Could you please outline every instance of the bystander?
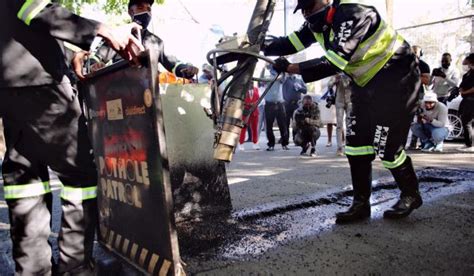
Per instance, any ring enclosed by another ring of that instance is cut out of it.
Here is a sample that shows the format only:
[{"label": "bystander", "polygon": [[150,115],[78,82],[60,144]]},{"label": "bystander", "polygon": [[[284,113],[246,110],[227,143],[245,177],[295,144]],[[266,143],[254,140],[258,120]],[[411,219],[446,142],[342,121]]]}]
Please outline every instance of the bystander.
[{"label": "bystander", "polygon": [[422,145],[422,151],[429,152],[433,151],[436,152],[443,152],[443,142],[447,137],[449,132],[447,127],[448,125],[448,111],[446,106],[438,101],[436,96],[437,95],[431,92],[426,92],[423,99],[422,111],[416,123],[412,125],[411,130],[416,136],[420,138]]},{"label": "bystander", "polygon": [[474,53],[471,53],[464,59],[463,64],[464,71],[466,72],[463,76],[462,81],[460,85],[460,93],[463,99],[460,105],[460,111],[462,123],[464,131],[464,140],[465,146],[458,149],[461,151],[474,152],[473,141],[473,129],[472,127],[474,115]]},{"label": "bystander", "polygon": [[311,147],[310,154],[312,157],[316,156],[316,143],[320,136],[320,132],[319,128],[321,127],[320,112],[318,104],[313,102],[311,96],[307,95],[303,97],[302,105],[294,112],[293,125],[293,132],[295,145],[302,147],[301,155],[305,155],[309,147]]}]

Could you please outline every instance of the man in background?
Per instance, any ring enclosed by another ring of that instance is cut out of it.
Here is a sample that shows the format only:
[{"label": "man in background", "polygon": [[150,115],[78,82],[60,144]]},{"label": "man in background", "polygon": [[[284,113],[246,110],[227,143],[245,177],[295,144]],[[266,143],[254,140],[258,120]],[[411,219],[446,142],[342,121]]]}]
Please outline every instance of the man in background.
[{"label": "man in background", "polygon": [[459,83],[459,73],[454,66],[451,66],[452,58],[450,53],[443,53],[441,61],[441,67],[433,69],[432,76],[432,88],[433,92],[437,95],[438,101],[446,105],[451,91],[456,88]]},{"label": "man in background", "polygon": [[[152,19],[151,7],[155,0],[130,0],[128,4],[128,12],[132,21],[138,24],[142,27],[141,34],[142,41],[144,48],[158,54],[158,62],[163,65],[165,69],[180,78],[191,79],[198,73],[199,69],[190,64],[180,62],[173,56],[166,53],[164,49],[164,44],[163,40],[151,32],[147,30],[147,28]],[[97,53],[94,53],[95,58],[103,65],[120,60],[120,57],[111,48],[105,45],[98,49]],[[82,52],[76,56],[75,60],[79,60],[74,70],[78,74],[79,78],[83,79],[82,72],[83,59],[88,55],[88,53]]]},{"label": "man in background", "polygon": [[472,126],[474,118],[474,57],[474,53],[470,53],[463,61],[463,66],[464,72],[466,72],[463,76],[462,81],[460,85],[460,93],[463,99],[461,101],[459,110],[464,131],[464,147],[459,148],[458,150],[466,152],[474,152],[472,136],[473,129]]},{"label": "man in background", "polygon": [[[418,101],[421,106],[421,102],[424,96],[425,91],[430,84],[430,68],[428,64],[421,59],[423,55],[422,47],[415,45],[411,47],[419,61],[420,76],[421,84],[418,93]],[[418,137],[417,137],[412,133],[410,144],[408,148],[408,149],[413,150],[417,149],[417,143]]]},{"label": "man in background", "polygon": [[286,126],[289,131],[291,119],[293,118],[294,111],[298,108],[300,99],[302,95],[307,93],[307,89],[306,85],[302,79],[298,75],[292,74],[284,74],[286,75],[285,79],[283,83],[283,97],[285,101],[286,122]]},{"label": "man in background", "polygon": [[309,147],[311,148],[310,153],[311,158],[316,156],[316,143],[320,136],[320,132],[319,128],[321,127],[320,112],[319,108],[317,103],[314,103],[310,95],[305,95],[299,108],[294,112],[293,125],[293,132],[295,145],[302,147],[302,152],[301,150],[300,155],[305,155]]},{"label": "man in background", "polygon": [[[265,105],[264,112],[265,116],[266,132],[268,142],[267,144],[268,146],[267,151],[274,151],[275,141],[275,137],[273,131],[273,124],[276,119],[278,126],[280,132],[282,149],[285,150],[289,150],[288,146],[289,142],[289,138],[288,129],[286,125],[286,114],[283,95],[282,88],[283,82],[283,78],[279,77],[273,84],[268,92],[264,97],[265,101]],[[274,78],[278,73],[270,66],[266,69],[268,69],[272,78]]]},{"label": "man in background", "polygon": [[420,138],[422,145],[422,151],[431,152],[431,151],[438,152],[443,152],[443,142],[449,134],[448,125],[449,125],[448,116],[448,108],[442,103],[438,102],[437,95],[431,92],[427,92],[424,96],[422,106],[422,111],[418,118],[418,122],[412,125],[411,129],[414,134],[415,135]]}]

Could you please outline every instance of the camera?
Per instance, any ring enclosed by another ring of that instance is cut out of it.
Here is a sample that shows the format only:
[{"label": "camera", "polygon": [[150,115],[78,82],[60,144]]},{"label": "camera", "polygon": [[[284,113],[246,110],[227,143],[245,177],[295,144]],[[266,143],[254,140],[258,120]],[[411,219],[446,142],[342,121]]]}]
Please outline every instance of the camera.
[{"label": "camera", "polygon": [[305,115],[304,113],[295,113],[295,121],[298,122],[302,122],[304,121],[306,116]]},{"label": "camera", "polygon": [[329,95],[326,99],[326,103],[325,107],[329,109],[334,103],[335,105],[335,96],[333,95]]},{"label": "camera", "polygon": [[423,109],[420,107],[418,107],[415,112],[416,117],[417,116],[421,116],[423,112]]},{"label": "camera", "polygon": [[448,92],[449,94],[449,95],[447,99],[448,102],[452,102],[450,101],[454,100],[458,95],[459,97],[460,91],[458,87],[452,87],[454,88],[450,88]]}]

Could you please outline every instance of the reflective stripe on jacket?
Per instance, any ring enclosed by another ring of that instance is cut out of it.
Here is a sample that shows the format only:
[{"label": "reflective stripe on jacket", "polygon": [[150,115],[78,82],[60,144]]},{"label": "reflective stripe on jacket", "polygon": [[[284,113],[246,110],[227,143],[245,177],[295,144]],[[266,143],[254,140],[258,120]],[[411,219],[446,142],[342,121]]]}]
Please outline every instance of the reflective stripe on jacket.
[{"label": "reflective stripe on jacket", "polygon": [[95,21],[83,18],[72,13],[59,5],[46,0],[1,0],[0,5],[0,57],[0,88],[22,87],[55,84],[69,81],[67,77],[68,67],[64,59],[63,44],[57,41],[65,41],[87,50],[96,34],[99,23]]},{"label": "reflective stripe on jacket", "polygon": [[[343,71],[352,78],[357,85],[364,86],[378,73],[394,54],[399,47],[403,45],[404,39],[383,21],[374,7],[363,5],[351,0],[341,0],[339,4],[334,4],[335,11],[328,26],[320,33],[314,33],[307,22],[298,30],[286,37],[277,38],[267,45],[264,50],[266,55],[286,55],[293,54],[308,47],[317,41],[325,51],[324,57],[307,61],[300,63],[301,74],[306,82],[321,79],[334,74],[338,71]],[[311,72],[311,70],[319,72]]]}]

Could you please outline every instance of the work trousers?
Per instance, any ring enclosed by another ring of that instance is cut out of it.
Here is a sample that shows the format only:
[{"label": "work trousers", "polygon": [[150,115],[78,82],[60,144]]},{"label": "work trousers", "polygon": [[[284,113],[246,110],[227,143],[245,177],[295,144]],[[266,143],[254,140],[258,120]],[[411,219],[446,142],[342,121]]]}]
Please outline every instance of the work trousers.
[{"label": "work trousers", "polygon": [[[258,143],[259,136],[260,130],[259,132],[258,128],[259,115],[256,109],[255,113],[257,114],[253,114],[250,116],[246,126],[242,129],[239,141],[242,145],[245,141],[246,136],[247,128],[250,128],[251,135],[251,139],[254,144]],[[242,120],[244,120],[245,121],[247,117],[243,116]]]},{"label": "work trousers", "polygon": [[474,98],[472,97],[470,98],[466,98],[461,101],[459,111],[461,119],[464,132],[463,131],[464,138],[464,142],[466,146],[471,147],[473,144],[473,129],[472,125],[474,122]]},{"label": "work trousers", "polygon": [[266,102],[265,107],[266,131],[268,141],[267,145],[270,147],[274,147],[275,143],[275,137],[273,131],[273,124],[276,118],[279,129],[281,136],[281,146],[287,146],[289,142],[288,130],[286,126],[286,116],[285,107],[283,103]]},{"label": "work trousers", "polygon": [[406,163],[407,157],[404,147],[415,110],[418,90],[420,84],[417,60],[413,54],[406,54],[405,56],[390,60],[365,87],[353,84],[351,97],[352,107],[350,114],[346,119],[347,130],[346,135],[346,154],[351,164],[359,162],[371,162],[376,155],[381,159],[384,166],[391,170],[395,169]]},{"label": "work trousers", "polygon": [[51,233],[51,216],[52,196],[49,182],[48,167],[54,170],[62,184],[61,198],[62,206],[61,226],[58,239],[59,253],[59,262],[54,270],[61,274],[76,275],[87,275],[90,271],[90,264],[92,260],[92,250],[97,218],[96,187],[97,175],[84,117],[76,94],[69,83],[63,84],[16,88],[0,89],[0,115],[3,116],[7,150],[2,168],[5,197],[9,210],[13,247],[12,251],[17,275],[50,275],[53,271],[52,254],[48,239]]},{"label": "work trousers", "polygon": [[286,123],[286,126],[289,132],[291,120],[293,119],[293,115],[296,109],[298,109],[298,101],[296,100],[290,100],[292,101],[285,102]]},{"label": "work trousers", "polygon": [[447,137],[449,133],[449,131],[447,127],[436,127],[429,123],[424,124],[422,123],[416,123],[411,126],[411,128],[412,132],[415,136],[420,138],[420,139],[423,145],[429,141],[430,141],[436,145],[442,143]]},{"label": "work trousers", "polygon": [[319,128],[312,126],[304,126],[306,127],[299,128],[294,132],[295,136],[294,141],[295,145],[300,146],[304,149],[308,149],[308,144],[310,144],[311,148],[315,148],[316,146],[317,140],[318,140],[320,136],[320,132]]}]

